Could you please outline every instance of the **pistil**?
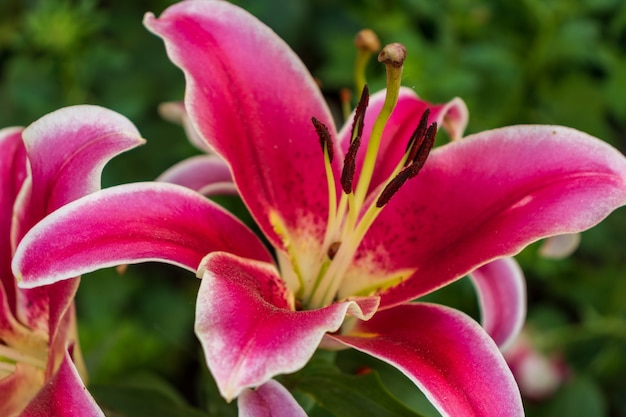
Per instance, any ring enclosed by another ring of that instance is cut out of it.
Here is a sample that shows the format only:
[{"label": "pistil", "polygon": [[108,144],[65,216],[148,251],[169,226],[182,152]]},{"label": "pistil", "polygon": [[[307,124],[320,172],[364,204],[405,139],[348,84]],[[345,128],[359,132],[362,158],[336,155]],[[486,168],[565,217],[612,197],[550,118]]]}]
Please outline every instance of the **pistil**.
[{"label": "pistil", "polygon": [[369,29],[362,29],[356,36],[354,42],[357,49],[357,56],[354,70],[355,88],[355,92],[362,91],[366,83],[366,79],[365,75],[366,71],[366,67],[372,54],[377,53],[381,47],[379,39],[373,31]]},{"label": "pistil", "polygon": [[363,281],[363,285],[350,286],[350,291],[340,291],[344,279],[354,261],[356,253],[368,230],[391,199],[409,179],[415,177],[424,165],[435,140],[437,129],[436,123],[428,124],[429,110],[425,111],[406,146],[405,154],[374,197],[368,195],[384,130],[398,101],[403,63],[406,57],[406,50],[402,44],[389,44],[379,53],[379,61],[385,63],[387,70],[387,88],[384,103],[372,127],[361,170],[356,177],[357,160],[364,129],[369,128],[364,123],[369,94],[367,87],[363,86],[363,93],[355,111],[349,147],[346,154],[339,184],[343,192],[337,205],[336,198],[336,180],[332,166],[332,139],[325,126],[315,119],[312,119],[323,149],[328,181],[329,203],[329,213],[326,233],[321,247],[319,268],[307,275],[310,279],[300,280],[304,284],[301,292],[303,307],[309,309],[319,308],[331,304],[341,292],[343,297],[354,295],[368,295],[401,281],[406,271],[372,282]]},{"label": "pistil", "polygon": [[403,44],[393,43],[384,47],[380,53],[378,58],[379,62],[384,63],[386,67],[387,87],[385,99],[383,106],[372,128],[371,134],[355,194],[355,211],[359,213],[365,199],[371,180],[384,129],[397,103],[401,84],[401,79],[403,62],[406,58],[406,49]]}]

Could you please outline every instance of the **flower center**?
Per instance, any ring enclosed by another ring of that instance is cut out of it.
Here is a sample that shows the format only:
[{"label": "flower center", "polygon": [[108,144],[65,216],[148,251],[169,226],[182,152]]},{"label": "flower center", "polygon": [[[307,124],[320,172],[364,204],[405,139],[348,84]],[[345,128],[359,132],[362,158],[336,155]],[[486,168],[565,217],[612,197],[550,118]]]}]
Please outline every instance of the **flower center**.
[{"label": "flower center", "polygon": [[0,342],[0,379],[11,374],[15,371],[18,362],[33,366],[42,370],[46,370],[46,360],[40,358],[35,355],[23,350],[19,350],[13,347],[4,344]]},{"label": "flower center", "polygon": [[[313,309],[328,305],[344,294],[339,294],[341,285],[348,270],[354,261],[357,250],[366,233],[380,213],[407,180],[416,176],[423,166],[434,143],[437,129],[436,123],[428,124],[429,110],[425,111],[406,147],[404,156],[382,186],[370,191],[371,183],[384,129],[398,101],[402,68],[406,53],[404,46],[397,44],[389,44],[381,52],[378,59],[387,66],[387,88],[384,104],[371,130],[358,178],[355,184],[356,162],[363,135],[365,114],[369,99],[369,89],[365,86],[355,111],[349,148],[346,154],[339,183],[342,189],[341,197],[337,202],[336,181],[331,164],[334,157],[332,137],[325,125],[315,118],[311,118],[324,154],[329,196],[329,211],[326,231],[316,266],[306,271],[293,271],[298,275],[307,273],[306,277],[299,276],[301,287],[297,294],[305,308]],[[389,282],[377,282],[373,288],[371,283],[366,282],[351,296],[366,296],[398,283],[398,277],[392,277]],[[292,266],[298,264],[296,259],[291,259]]]}]

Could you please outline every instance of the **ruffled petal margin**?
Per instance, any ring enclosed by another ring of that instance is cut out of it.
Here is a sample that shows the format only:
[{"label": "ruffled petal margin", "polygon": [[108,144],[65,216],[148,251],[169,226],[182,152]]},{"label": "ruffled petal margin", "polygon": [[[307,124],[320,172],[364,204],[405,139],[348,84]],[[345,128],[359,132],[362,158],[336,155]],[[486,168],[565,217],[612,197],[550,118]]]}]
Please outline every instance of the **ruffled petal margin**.
[{"label": "ruffled petal margin", "polygon": [[204,273],[196,305],[196,333],[202,344],[208,366],[223,397],[227,400],[237,397],[244,389],[258,387],[278,374],[291,373],[301,369],[312,356],[326,333],[338,330],[347,314],[364,319],[371,317],[378,306],[378,297],[363,298],[333,304],[319,310],[294,311],[294,299],[282,280],[273,264],[240,258],[227,253],[212,253],[203,260],[201,269]]}]

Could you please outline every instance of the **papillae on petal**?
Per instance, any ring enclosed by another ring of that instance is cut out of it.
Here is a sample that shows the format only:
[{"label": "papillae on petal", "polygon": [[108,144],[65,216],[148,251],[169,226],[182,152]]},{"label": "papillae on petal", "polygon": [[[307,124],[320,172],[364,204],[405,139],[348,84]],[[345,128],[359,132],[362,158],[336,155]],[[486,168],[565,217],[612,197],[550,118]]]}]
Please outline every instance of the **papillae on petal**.
[{"label": "papillae on petal", "polygon": [[460,312],[447,307],[432,304],[416,303],[399,306],[379,312],[369,321],[361,321],[346,334],[326,336],[356,349],[371,355],[396,367],[418,386],[442,415],[448,417],[466,416],[479,417],[512,417],[524,415],[520,394],[512,374],[494,342],[475,321]]},{"label": "papillae on petal", "polygon": [[196,333],[203,347],[208,366],[223,397],[228,400],[237,397],[244,389],[260,386],[276,375],[295,372],[303,367],[312,356],[325,334],[339,330],[347,314],[360,318],[370,318],[378,306],[378,297],[373,297],[339,302],[318,310],[294,311],[293,297],[278,274],[276,267],[272,264],[241,258],[225,253],[214,253],[206,256],[201,268],[204,272],[196,305]]},{"label": "papillae on petal", "polygon": [[434,150],[419,175],[406,183],[386,206],[365,237],[357,254],[357,266],[360,261],[380,260],[380,264],[368,268],[388,272],[414,269],[413,275],[399,285],[391,288],[382,295],[381,305],[390,306],[416,298],[463,276],[491,260],[516,254],[533,241],[552,235],[582,231],[595,225],[617,208],[626,203],[626,158],[609,144],[573,129],[555,126],[515,126],[480,133],[446,145]]},{"label": "papillae on petal", "polygon": [[224,1],[185,1],[170,7],[158,19],[147,13],[144,22],[149,30],[164,39],[169,58],[184,71],[186,80],[185,107],[195,129],[232,168],[235,182],[243,199],[261,228],[276,247],[283,247],[283,241],[269,221],[270,211],[278,215],[293,235],[307,229],[306,234],[322,239],[328,208],[328,197],[323,155],[316,132],[311,122],[312,117],[321,120],[336,137],[336,131],[331,114],[314,80],[295,53],[268,27],[244,10]]}]

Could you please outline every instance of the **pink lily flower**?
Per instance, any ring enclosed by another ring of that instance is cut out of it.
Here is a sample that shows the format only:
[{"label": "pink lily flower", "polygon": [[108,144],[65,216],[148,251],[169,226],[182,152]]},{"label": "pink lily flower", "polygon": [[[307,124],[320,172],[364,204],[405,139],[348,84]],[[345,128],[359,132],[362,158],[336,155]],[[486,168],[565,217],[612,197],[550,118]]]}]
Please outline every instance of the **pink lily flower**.
[{"label": "pink lily flower", "polygon": [[99,189],[101,169],[114,156],[143,142],[132,124],[121,116],[105,109],[88,106],[60,109],[43,117],[25,129],[11,128],[0,130],[0,207],[1,211],[0,281],[0,416],[105,416],[85,389],[82,378],[85,374],[77,339],[75,311],[73,300],[80,281],[76,278],[34,289],[19,289],[10,268],[11,260],[17,245],[30,228],[49,213],[73,200]]},{"label": "pink lily flower", "polygon": [[[483,267],[515,268],[505,260],[539,238],[589,229],[626,201],[626,159],[611,146],[576,130],[555,126],[516,126],[479,133],[429,151],[437,128],[434,122],[455,119],[454,112],[435,106],[425,115],[423,102],[410,90],[390,81],[387,91],[374,94],[366,108],[363,100],[354,117],[355,123],[338,131],[313,79],[293,52],[266,26],[241,9],[222,1],[186,1],[168,8],[159,19],[148,13],[146,27],[164,39],[170,59],[184,71],[187,82],[185,107],[195,130],[229,165],[237,190],[275,251],[275,259],[258,238],[239,221],[192,190],[171,184],[157,183],[123,185],[94,193],[66,206],[44,219],[20,242],[12,265],[24,288],[48,284],[103,267],[157,260],[199,271],[202,280],[196,307],[196,332],[204,348],[207,363],[224,399],[239,397],[239,405],[252,415],[262,415],[258,403],[270,404],[274,394],[287,398],[271,378],[302,369],[317,348],[356,348],[398,368],[422,390],[443,416],[523,416],[519,390],[495,342],[479,324],[454,308],[412,301]],[[502,329],[503,341],[519,321],[518,314],[496,314],[507,304],[497,294],[518,294],[521,287],[486,278],[480,290],[494,329]]]}]

